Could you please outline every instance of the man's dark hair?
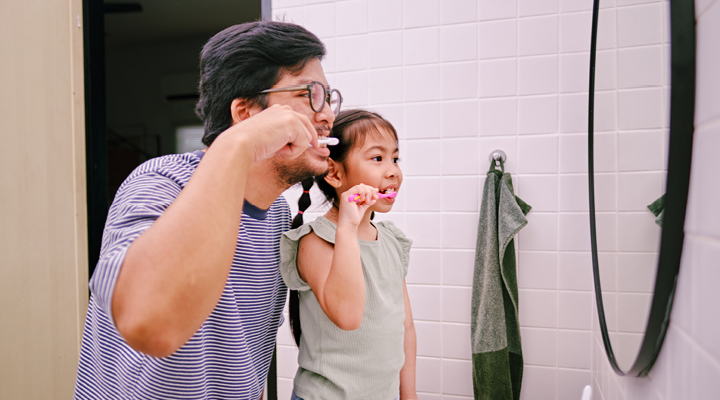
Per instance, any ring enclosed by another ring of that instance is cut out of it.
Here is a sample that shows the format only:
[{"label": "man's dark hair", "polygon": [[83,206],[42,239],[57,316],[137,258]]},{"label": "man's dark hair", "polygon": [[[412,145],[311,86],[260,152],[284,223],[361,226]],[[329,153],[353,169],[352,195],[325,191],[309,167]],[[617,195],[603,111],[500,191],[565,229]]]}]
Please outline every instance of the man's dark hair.
[{"label": "man's dark hair", "polygon": [[206,146],[210,146],[217,136],[233,124],[229,106],[236,97],[245,99],[253,106],[267,107],[266,95],[258,93],[270,88],[278,82],[285,73],[295,74],[300,72],[309,60],[322,58],[325,54],[325,48],[322,42],[313,34],[301,26],[290,23],[270,21],[257,21],[232,26],[213,36],[204,46],[201,53],[200,69],[199,100],[196,107],[196,114],[203,120],[205,132],[202,141]]}]

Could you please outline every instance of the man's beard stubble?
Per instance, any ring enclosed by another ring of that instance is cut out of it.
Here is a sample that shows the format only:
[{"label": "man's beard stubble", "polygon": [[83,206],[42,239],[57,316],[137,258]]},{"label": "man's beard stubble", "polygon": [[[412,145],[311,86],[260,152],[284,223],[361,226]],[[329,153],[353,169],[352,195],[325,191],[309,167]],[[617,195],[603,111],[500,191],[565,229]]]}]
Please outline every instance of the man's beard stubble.
[{"label": "man's beard stubble", "polygon": [[[327,162],[327,158],[322,158],[321,165],[324,166],[313,169],[312,165],[308,165],[308,158],[314,157],[307,152],[305,152],[289,163],[274,162],[274,168],[276,173],[280,180],[284,182],[288,187],[300,182],[311,177],[325,174],[328,170]],[[318,136],[324,136],[321,134],[329,134],[331,129],[328,125],[315,126]]]},{"label": "man's beard stubble", "polygon": [[314,157],[306,152],[298,157],[294,160],[288,163],[282,163],[275,161],[273,163],[275,171],[280,180],[284,182],[288,187],[311,177],[321,175],[326,173],[328,169],[327,164],[324,160],[317,163],[325,167],[313,167],[307,158]]}]

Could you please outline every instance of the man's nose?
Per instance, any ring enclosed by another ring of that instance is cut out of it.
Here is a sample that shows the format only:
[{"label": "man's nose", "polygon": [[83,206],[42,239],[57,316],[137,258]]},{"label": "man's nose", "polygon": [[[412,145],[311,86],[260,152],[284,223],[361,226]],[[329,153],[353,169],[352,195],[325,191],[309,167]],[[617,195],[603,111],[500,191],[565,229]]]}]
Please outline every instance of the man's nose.
[{"label": "man's nose", "polygon": [[327,122],[331,127],[335,119],[335,115],[333,111],[331,106],[326,102],[322,109],[319,113],[315,113],[315,118],[316,122]]}]

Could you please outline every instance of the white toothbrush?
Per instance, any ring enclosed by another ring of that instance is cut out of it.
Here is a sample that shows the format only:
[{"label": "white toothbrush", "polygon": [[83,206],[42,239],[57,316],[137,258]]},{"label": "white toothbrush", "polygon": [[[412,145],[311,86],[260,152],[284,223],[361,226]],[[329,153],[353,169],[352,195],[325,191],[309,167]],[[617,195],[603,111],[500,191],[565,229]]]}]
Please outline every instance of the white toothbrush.
[{"label": "white toothbrush", "polygon": [[318,141],[319,144],[325,144],[329,146],[334,146],[338,144],[339,144],[339,139],[335,137],[325,137],[323,138],[319,138]]},{"label": "white toothbrush", "polygon": [[325,144],[330,146],[334,146],[338,144],[339,144],[339,139],[335,137],[325,137],[323,138],[319,138],[318,141],[319,144]]}]

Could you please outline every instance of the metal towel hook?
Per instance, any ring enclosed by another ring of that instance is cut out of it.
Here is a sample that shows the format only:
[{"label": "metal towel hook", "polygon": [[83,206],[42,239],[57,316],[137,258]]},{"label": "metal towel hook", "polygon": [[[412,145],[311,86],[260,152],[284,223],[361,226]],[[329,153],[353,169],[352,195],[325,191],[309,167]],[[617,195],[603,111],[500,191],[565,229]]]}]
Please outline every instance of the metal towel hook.
[{"label": "metal towel hook", "polygon": [[496,149],[492,151],[491,150],[489,157],[489,161],[491,162],[495,162],[495,165],[499,167],[500,165],[499,161],[502,160],[503,164],[507,162],[507,156],[505,152],[501,149]]}]

